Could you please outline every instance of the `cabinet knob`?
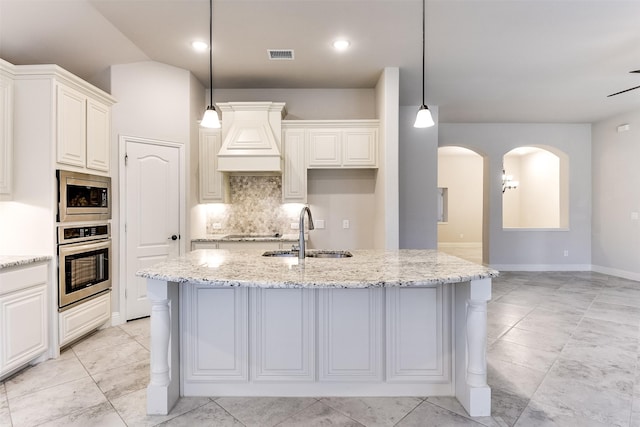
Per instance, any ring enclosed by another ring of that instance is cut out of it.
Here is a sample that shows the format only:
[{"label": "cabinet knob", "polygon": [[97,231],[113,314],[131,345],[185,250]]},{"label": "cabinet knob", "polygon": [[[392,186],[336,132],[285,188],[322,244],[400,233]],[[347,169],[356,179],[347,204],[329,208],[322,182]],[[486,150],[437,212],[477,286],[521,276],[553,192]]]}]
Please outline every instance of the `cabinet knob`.
[{"label": "cabinet knob", "polygon": [[173,240],[174,241],[178,239],[179,237],[180,236],[173,234],[175,235],[172,235],[169,239]]}]

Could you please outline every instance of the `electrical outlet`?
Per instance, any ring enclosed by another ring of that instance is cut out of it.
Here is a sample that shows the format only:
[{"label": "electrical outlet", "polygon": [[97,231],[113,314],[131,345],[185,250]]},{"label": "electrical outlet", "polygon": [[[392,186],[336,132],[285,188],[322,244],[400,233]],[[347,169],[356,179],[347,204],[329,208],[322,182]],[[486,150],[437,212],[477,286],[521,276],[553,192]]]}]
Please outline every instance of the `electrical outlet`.
[{"label": "electrical outlet", "polygon": [[296,230],[300,229],[299,228],[299,223],[295,222],[291,222],[293,223],[290,223],[290,228]]},{"label": "electrical outlet", "polygon": [[321,219],[319,219],[314,221],[314,228],[317,229],[324,229],[325,227],[325,220]]},{"label": "electrical outlet", "polygon": [[569,251],[565,249],[563,255],[565,256],[563,257],[568,257],[569,255]]},{"label": "electrical outlet", "polygon": [[222,228],[221,225],[221,223],[217,222],[212,224],[212,228],[218,230]]},{"label": "electrical outlet", "polygon": [[350,221],[348,219],[344,219],[342,225],[343,229],[349,229],[350,227]]},{"label": "electrical outlet", "polygon": [[638,220],[639,218],[639,213],[637,212],[632,212],[631,215],[631,220]]}]

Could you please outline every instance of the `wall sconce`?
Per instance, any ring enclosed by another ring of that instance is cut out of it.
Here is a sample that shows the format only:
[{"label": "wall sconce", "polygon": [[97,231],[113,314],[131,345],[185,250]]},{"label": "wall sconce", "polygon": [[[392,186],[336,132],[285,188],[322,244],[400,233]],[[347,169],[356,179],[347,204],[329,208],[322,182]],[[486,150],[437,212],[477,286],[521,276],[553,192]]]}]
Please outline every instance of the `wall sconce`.
[{"label": "wall sconce", "polygon": [[508,189],[515,189],[519,186],[519,181],[517,181],[513,180],[513,176],[511,175],[507,175],[504,169],[503,168],[502,175],[502,193],[503,193]]}]

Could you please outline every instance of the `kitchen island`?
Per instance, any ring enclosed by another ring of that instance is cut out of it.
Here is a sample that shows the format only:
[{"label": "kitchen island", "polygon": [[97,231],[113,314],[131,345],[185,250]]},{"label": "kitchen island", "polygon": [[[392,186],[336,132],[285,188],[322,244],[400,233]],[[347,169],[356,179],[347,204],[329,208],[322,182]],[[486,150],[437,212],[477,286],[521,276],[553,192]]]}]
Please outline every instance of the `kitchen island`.
[{"label": "kitchen island", "polygon": [[151,302],[151,377],[147,392],[147,410],[149,414],[167,414],[181,396],[455,396],[472,416],[490,415],[490,390],[486,381],[486,305],[491,296],[491,281],[498,271],[433,250],[355,250],[346,258],[263,257],[261,251],[198,250],[179,258],[139,271],[138,275],[148,279],[148,295]]}]

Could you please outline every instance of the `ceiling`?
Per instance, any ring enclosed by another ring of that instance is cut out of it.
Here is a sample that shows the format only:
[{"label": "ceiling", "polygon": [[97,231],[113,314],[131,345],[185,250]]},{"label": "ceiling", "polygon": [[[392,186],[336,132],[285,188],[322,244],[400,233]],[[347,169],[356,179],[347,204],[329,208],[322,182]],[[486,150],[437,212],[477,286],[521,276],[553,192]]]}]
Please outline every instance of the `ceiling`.
[{"label": "ceiling", "polygon": [[[640,68],[640,1],[592,0],[428,0],[426,8],[426,104],[440,106],[440,122],[593,122],[627,111],[640,109],[640,89],[609,98],[605,95],[640,85],[640,74],[628,73]],[[421,0],[214,0],[214,88],[373,88],[384,66],[400,67],[400,105],[421,105]],[[192,51],[190,44],[194,39],[208,40],[208,0],[0,0],[0,57],[15,64],[55,63],[92,82],[111,65],[152,60],[190,70],[208,88],[208,55]],[[294,49],[294,61],[268,61],[267,49]],[[350,50],[339,54],[330,45],[337,36],[351,40]]]}]

